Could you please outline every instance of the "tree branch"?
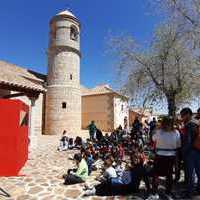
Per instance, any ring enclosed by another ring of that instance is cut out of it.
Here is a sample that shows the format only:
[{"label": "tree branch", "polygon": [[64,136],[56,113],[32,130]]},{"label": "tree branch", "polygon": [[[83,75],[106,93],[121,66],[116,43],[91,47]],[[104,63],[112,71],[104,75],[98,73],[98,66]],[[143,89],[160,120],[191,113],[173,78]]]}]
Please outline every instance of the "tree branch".
[{"label": "tree branch", "polygon": [[192,25],[197,26],[197,23],[194,21],[196,20],[194,20],[182,9],[180,9],[182,8],[178,6],[177,1],[178,0],[172,0],[170,1],[174,4],[174,8],[188,21],[192,24]]}]

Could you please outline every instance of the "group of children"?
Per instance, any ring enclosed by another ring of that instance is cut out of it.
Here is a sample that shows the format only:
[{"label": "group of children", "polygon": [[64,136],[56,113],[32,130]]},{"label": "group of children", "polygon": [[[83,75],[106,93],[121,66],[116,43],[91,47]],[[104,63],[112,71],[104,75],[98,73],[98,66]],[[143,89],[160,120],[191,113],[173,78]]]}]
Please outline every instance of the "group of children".
[{"label": "group of children", "polygon": [[[91,137],[85,141],[81,138],[77,137],[74,142],[66,136],[66,132],[63,133],[59,150],[65,150],[66,144],[71,148],[76,148],[80,149],[80,153],[74,155],[74,160],[77,168],[69,170],[67,174],[63,176],[65,185],[80,183],[85,183],[84,185],[85,195],[111,196],[118,195],[126,195],[139,192],[141,181],[145,182],[146,199],[160,199],[157,194],[159,181],[158,177],[162,176],[166,177],[166,190],[165,194],[169,197],[173,196],[172,192],[173,176],[174,170],[176,173],[175,161],[177,157],[177,153],[179,149],[184,148],[184,143],[181,142],[180,134],[178,130],[174,125],[172,119],[168,117],[164,117],[161,121],[154,126],[154,130],[150,128],[149,135],[143,136],[144,132],[141,131],[141,127],[139,120],[135,123],[132,130],[128,132],[120,127],[112,133],[103,135],[102,133],[97,133],[98,137]],[[87,177],[95,170],[99,170],[101,175],[95,178],[99,184],[86,184]],[[200,160],[200,150],[194,150],[195,152]],[[181,113],[183,118],[186,113]],[[187,133],[187,125],[189,122],[185,124]],[[187,172],[185,178],[187,182]]]},{"label": "group of children", "polygon": [[78,148],[80,148],[82,145],[82,138],[80,137],[76,137],[75,141],[73,138],[69,138],[67,135],[67,134],[66,130],[64,130],[61,138],[60,141],[59,147],[56,149],[59,151],[65,151],[69,149]]},{"label": "group of children", "polygon": [[[110,134],[106,134],[100,138],[92,140],[88,138],[85,142],[80,138],[78,137],[79,144],[77,141],[77,137],[71,148],[75,148],[75,147],[80,149],[80,153],[74,155],[74,160],[77,166],[76,169],[68,170],[67,174],[63,176],[64,180],[64,184],[68,185],[78,183],[84,183],[88,176],[95,170],[101,171],[101,176],[96,178],[100,183],[96,185],[85,185],[84,189],[85,191],[85,195],[95,195],[105,196],[114,195],[123,195],[128,194],[134,192],[138,192],[141,180],[145,181],[147,194],[150,190],[150,186],[148,177],[149,167],[150,169],[149,161],[143,150],[143,147],[139,145],[137,141],[133,139],[131,139],[131,135],[124,131],[120,129],[118,129]],[[61,144],[59,150],[63,150],[66,148],[61,148],[68,143],[69,139],[66,139],[66,133],[65,131],[61,139]]]}]

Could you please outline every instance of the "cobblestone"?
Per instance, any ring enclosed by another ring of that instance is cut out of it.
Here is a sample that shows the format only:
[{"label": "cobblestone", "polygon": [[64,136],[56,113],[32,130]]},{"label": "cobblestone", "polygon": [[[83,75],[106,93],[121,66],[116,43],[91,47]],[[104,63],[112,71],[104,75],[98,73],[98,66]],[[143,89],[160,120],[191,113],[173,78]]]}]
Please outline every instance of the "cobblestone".
[{"label": "cobblestone", "polygon": [[[24,168],[22,169],[21,174],[24,174],[26,176],[12,177],[0,177],[0,187],[2,188],[12,196],[7,198],[0,195],[0,200],[70,200],[74,199],[81,200],[120,200],[133,199],[137,200],[142,199],[139,197],[131,198],[127,197],[83,197],[82,184],[78,185],[68,186],[63,185],[63,181],[62,176],[69,168],[73,167],[73,162],[67,159],[72,156],[76,151],[57,152],[57,148],[59,137],[57,136],[40,136],[39,140],[39,144],[37,150],[31,152],[28,160]],[[88,183],[94,182],[95,172],[87,181]],[[195,200],[200,199],[199,197],[193,199]]]}]

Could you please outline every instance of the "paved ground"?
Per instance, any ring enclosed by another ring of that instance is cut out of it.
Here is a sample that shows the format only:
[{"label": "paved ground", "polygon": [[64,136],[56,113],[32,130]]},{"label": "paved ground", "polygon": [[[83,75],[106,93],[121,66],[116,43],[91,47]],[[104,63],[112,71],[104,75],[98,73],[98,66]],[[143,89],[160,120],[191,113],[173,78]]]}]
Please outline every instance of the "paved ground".
[{"label": "paved ground", "polygon": [[[132,199],[139,200],[142,198],[136,197],[106,197],[102,198],[98,197],[83,198],[82,185],[64,186],[62,176],[65,172],[66,174],[67,169],[73,166],[72,161],[68,158],[72,157],[75,152],[76,151],[59,152],[56,150],[58,145],[59,137],[57,136],[41,136],[38,149],[35,151],[30,153],[29,159],[24,168],[22,169],[21,174],[24,174],[26,176],[14,177],[0,177],[0,186],[12,196],[7,198],[0,195],[0,200],[67,200],[74,199],[99,200],[103,199],[114,200],[121,199],[119,200]],[[94,180],[95,174],[89,178],[88,182],[93,182]],[[195,200],[200,200],[200,197],[196,197]]]},{"label": "paved ground", "polygon": [[[63,185],[63,179],[61,178],[64,173],[66,173],[67,169],[73,166],[73,163],[68,158],[73,156],[75,151],[61,152],[56,151],[57,145],[58,145],[59,137],[55,136],[42,136],[37,151],[31,152],[29,159],[24,168],[22,169],[21,174],[24,174],[26,176],[14,177],[10,177],[6,178],[4,177],[0,177],[0,187],[2,188],[10,194],[11,194],[11,198],[7,198],[0,195],[0,200],[58,200],[79,199],[83,199],[82,194],[82,188],[80,185],[66,186]],[[93,197],[91,198],[83,198],[86,199],[92,199],[96,200],[101,199],[116,199],[114,198],[101,198]],[[90,177],[90,180],[87,181],[91,182],[94,177]],[[121,197],[120,199],[126,199]]]}]

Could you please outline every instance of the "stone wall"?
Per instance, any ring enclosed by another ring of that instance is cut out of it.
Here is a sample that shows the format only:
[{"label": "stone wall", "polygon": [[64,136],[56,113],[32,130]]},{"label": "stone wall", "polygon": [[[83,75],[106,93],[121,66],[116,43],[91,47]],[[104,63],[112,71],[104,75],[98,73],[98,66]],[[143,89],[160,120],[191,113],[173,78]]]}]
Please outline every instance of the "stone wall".
[{"label": "stone wall", "polygon": [[[55,135],[56,134],[61,134],[65,129],[68,132],[76,134],[78,132],[80,132],[81,128],[81,103],[80,88],[76,88],[66,87],[62,86],[64,87],[52,87],[48,88],[48,92],[46,96],[46,111],[45,134]],[[63,103],[66,103],[66,108],[63,108]]]},{"label": "stone wall", "polygon": [[48,63],[49,61],[48,68],[48,75],[47,79],[48,87],[54,87],[52,86],[59,87],[65,86],[79,88],[80,86],[80,56],[75,53],[71,52],[67,50],[58,49],[54,49],[49,52]]},{"label": "stone wall", "polygon": [[[81,130],[81,102],[80,79],[80,59],[78,55],[72,52],[66,51],[61,51],[57,52],[56,49],[49,57],[48,85],[47,88],[46,100],[45,105],[46,103],[45,120],[45,134],[51,135],[60,134],[65,130],[68,132],[75,134]],[[63,104],[67,105],[63,109]]]},{"label": "stone wall", "polygon": [[85,129],[86,129],[89,124],[92,120],[94,120],[97,127],[103,131],[109,131],[107,132],[113,131],[114,126],[113,115],[114,117],[113,110],[113,96],[108,94],[106,95],[96,95],[86,96],[82,96],[82,128]]},{"label": "stone wall", "polygon": [[[62,19],[62,17],[60,17],[54,20],[53,18],[51,25],[50,26],[51,30],[50,35],[50,47],[57,46],[65,46],[72,47],[78,50],[80,49],[80,28],[79,23],[71,19]],[[78,40],[76,41],[70,39],[70,29],[72,26],[76,28],[79,34]]]}]

